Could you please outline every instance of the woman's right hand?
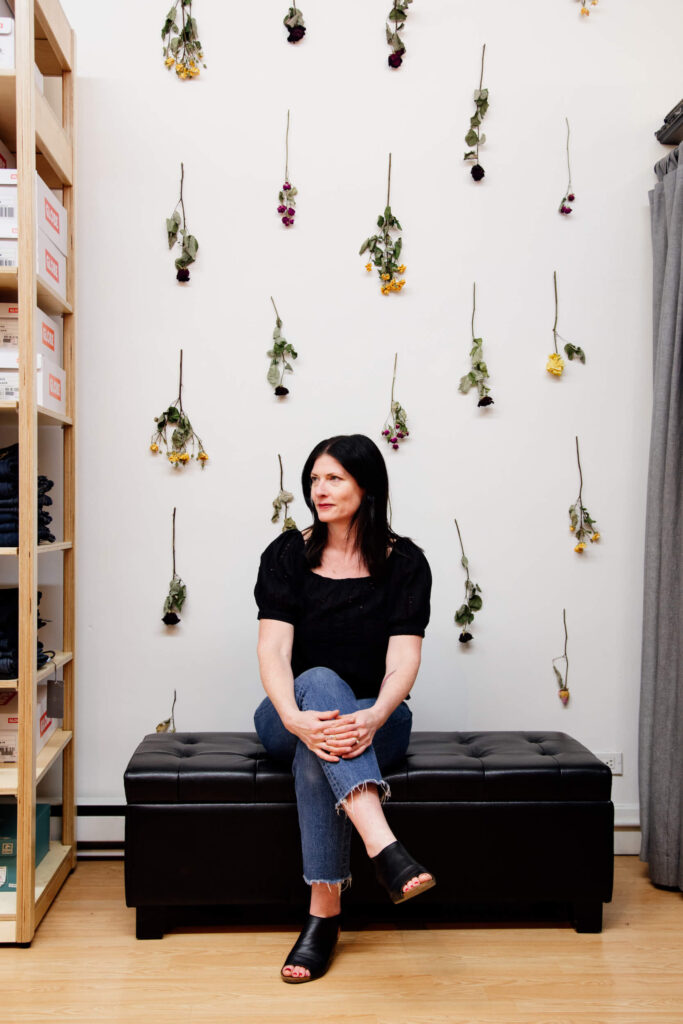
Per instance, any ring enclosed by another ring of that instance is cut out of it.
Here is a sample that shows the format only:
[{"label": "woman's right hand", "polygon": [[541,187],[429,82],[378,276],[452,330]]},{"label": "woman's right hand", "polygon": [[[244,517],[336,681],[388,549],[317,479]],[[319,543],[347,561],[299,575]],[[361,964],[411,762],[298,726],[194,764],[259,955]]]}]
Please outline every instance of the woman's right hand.
[{"label": "woman's right hand", "polygon": [[330,736],[325,734],[324,730],[328,723],[339,716],[339,709],[323,712],[311,710],[305,711],[298,711],[287,723],[287,729],[305,744],[307,748],[317,755],[320,759],[331,762],[338,762],[340,758],[329,752]]}]

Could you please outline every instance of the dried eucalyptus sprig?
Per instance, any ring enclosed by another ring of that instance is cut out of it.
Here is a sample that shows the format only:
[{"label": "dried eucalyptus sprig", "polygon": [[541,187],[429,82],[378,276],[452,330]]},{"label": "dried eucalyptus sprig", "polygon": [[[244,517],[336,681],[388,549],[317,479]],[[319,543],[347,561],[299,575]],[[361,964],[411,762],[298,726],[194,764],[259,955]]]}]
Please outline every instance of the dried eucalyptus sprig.
[{"label": "dried eucalyptus sprig", "polygon": [[396,377],[397,361],[397,352],[395,357],[391,393],[390,412],[384,424],[382,435],[394,450],[398,450],[401,442],[405,440],[409,435],[407,424],[407,414],[405,410],[394,398],[394,389]]},{"label": "dried eucalyptus sprig", "polygon": [[176,729],[174,715],[174,710],[176,702],[176,690],[174,689],[171,713],[169,718],[159,723],[156,727],[156,733],[167,732],[175,733]]},{"label": "dried eucalyptus sprig", "polygon": [[461,632],[459,636],[459,642],[465,644],[470,642],[473,638],[472,634],[467,630],[467,626],[473,622],[475,612],[479,611],[482,607],[481,589],[478,584],[472,582],[469,573],[469,563],[465,553],[458,522],[454,519],[460,543],[462,556],[461,563],[466,572],[465,593],[465,601],[456,612],[454,618],[457,625],[461,627]]},{"label": "dried eucalyptus sprig", "polygon": [[570,527],[570,532],[574,534],[577,544],[573,550],[581,555],[586,547],[585,538],[589,538],[591,543],[598,541],[601,535],[596,528],[595,522],[582,502],[582,495],[583,479],[580,459],[578,435],[576,439],[576,450],[580,481],[579,495],[576,502],[569,507]]},{"label": "dried eucalyptus sprig", "polygon": [[286,397],[290,390],[283,385],[283,381],[285,372],[293,372],[293,367],[287,358],[297,359],[298,354],[281,334],[282,323],[272,296],[271,300],[276,316],[276,325],[273,332],[274,347],[266,353],[271,359],[266,381],[274,388],[274,394],[279,397]]},{"label": "dried eucalyptus sprig", "polygon": [[486,135],[480,133],[480,127],[489,107],[488,97],[490,92],[482,87],[483,83],[484,61],[486,43],[482,50],[480,84],[478,89],[474,91],[475,113],[470,119],[470,128],[465,138],[465,142],[470,148],[464,155],[464,161],[476,161],[471,169],[471,175],[476,182],[481,181],[485,175],[484,169],[479,163],[479,147],[486,142]]},{"label": "dried eucalyptus sprig", "polygon": [[285,179],[282,188],[278,194],[279,203],[277,207],[277,211],[281,218],[282,223],[287,227],[294,225],[294,218],[296,211],[296,203],[295,198],[299,191],[289,182],[288,165],[288,141],[290,118],[290,113],[288,109],[287,116],[286,143],[286,156]]},{"label": "dried eucalyptus sprig", "polygon": [[[180,352],[179,395],[172,404],[157,417],[154,417],[156,427],[151,439],[150,449],[153,454],[158,454],[162,445],[166,451],[168,459],[175,469],[186,464],[195,456],[203,469],[209,457],[200,438],[193,428],[182,404],[183,370],[183,352],[181,348]],[[169,444],[167,430],[172,430]]]},{"label": "dried eucalyptus sprig", "polygon": [[[162,41],[165,41],[163,52],[165,65],[170,70],[174,69],[182,80],[196,78],[200,73],[199,63],[203,62],[204,56],[199,38],[196,19],[192,15],[192,0],[175,0],[166,17],[161,33]],[[178,10],[179,4],[181,18],[178,19]],[[178,24],[178,20],[182,21],[182,28]],[[206,64],[202,63],[202,67],[206,68]]]},{"label": "dried eucalyptus sprig", "polygon": [[558,208],[559,213],[566,216],[572,212],[572,207],[568,204],[575,201],[575,195],[572,189],[570,157],[569,147],[570,129],[568,118],[565,118],[567,127],[567,141],[566,145],[568,173],[568,185],[566,191]]},{"label": "dried eucalyptus sprig", "polygon": [[405,284],[405,279],[398,280],[395,275],[404,273],[406,269],[405,265],[398,263],[402,247],[402,237],[393,240],[390,233],[393,230],[403,230],[399,222],[392,213],[390,205],[391,165],[391,154],[389,154],[388,182],[386,207],[383,215],[378,216],[377,225],[381,230],[381,235],[375,234],[364,241],[359,251],[360,255],[369,250],[371,261],[365,265],[366,271],[371,272],[374,263],[381,281],[381,293],[386,296],[391,292],[400,292]]},{"label": "dried eucalyptus sprig", "polygon": [[549,354],[546,369],[550,374],[558,377],[562,375],[565,365],[564,361],[559,353],[557,343],[558,338],[565,342],[564,350],[570,362],[576,359],[585,365],[586,359],[585,354],[582,348],[574,345],[562,337],[557,330],[558,314],[559,308],[558,303],[557,274],[555,270],[554,275],[555,317],[553,328],[554,353]]},{"label": "dried eucalyptus sprig", "polygon": [[289,8],[288,13],[282,21],[288,32],[287,42],[294,44],[302,40],[306,32],[303,16],[301,10],[294,6]]},{"label": "dried eucalyptus sprig", "polygon": [[402,40],[398,33],[403,30],[408,14],[408,8],[413,0],[394,0],[392,8],[388,15],[386,26],[386,35],[388,43],[393,50],[388,59],[388,63],[391,68],[396,69],[401,66],[403,56],[406,51]]},{"label": "dried eucalyptus sprig", "polygon": [[[587,5],[586,0],[580,0],[581,6],[580,15],[585,16],[590,16],[590,11]],[[599,0],[590,0],[591,6],[597,6]]]},{"label": "dried eucalyptus sprig", "polygon": [[280,514],[284,509],[284,524],[281,532],[285,532],[289,530],[297,530],[296,522],[288,515],[288,506],[294,499],[294,495],[283,488],[283,466],[280,454],[278,454],[279,465],[280,469],[280,489],[278,494],[272,503],[274,511],[270,522],[275,523],[279,521]]},{"label": "dried eucalyptus sprig", "polygon": [[175,530],[176,511],[174,507],[172,523],[172,541],[173,573],[167,596],[164,603],[162,620],[166,626],[176,626],[180,621],[179,613],[187,597],[186,586],[176,571]]},{"label": "dried eucalyptus sprig", "polygon": [[[187,229],[183,194],[184,172],[184,165],[181,161],[180,196],[172,214],[166,221],[169,251],[178,241],[178,232],[182,237],[181,248],[181,255],[174,261],[177,269],[176,279],[183,284],[190,280],[190,272],[188,268],[195,260],[198,252],[198,242],[195,236],[191,235]],[[178,206],[180,206],[182,213],[178,212]]]},{"label": "dried eucalyptus sprig", "polygon": [[476,385],[479,395],[478,407],[485,407],[494,404],[494,400],[490,396],[490,390],[486,383],[489,377],[487,366],[483,357],[483,339],[474,337],[474,320],[476,308],[476,282],[473,287],[473,305],[471,329],[472,333],[472,346],[470,353],[472,368],[469,373],[462,377],[458,388],[463,394],[467,394],[472,387]]},{"label": "dried eucalyptus sprig", "polygon": [[[568,703],[570,695],[568,687],[568,662],[567,649],[568,635],[566,621],[566,610],[563,608],[563,618],[565,637],[564,651],[563,655],[552,659],[553,670],[555,674],[559,688],[558,693],[559,698],[565,707]],[[565,660],[565,671],[564,676],[554,663],[560,660]]]}]

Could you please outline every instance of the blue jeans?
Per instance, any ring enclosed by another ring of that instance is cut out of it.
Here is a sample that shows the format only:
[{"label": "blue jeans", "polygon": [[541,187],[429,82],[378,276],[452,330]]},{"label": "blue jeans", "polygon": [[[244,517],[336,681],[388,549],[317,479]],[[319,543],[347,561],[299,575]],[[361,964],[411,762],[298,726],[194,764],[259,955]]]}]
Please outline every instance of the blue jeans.
[{"label": "blue jeans", "polygon": [[[254,715],[255,728],[269,756],[291,765],[294,777],[303,856],[304,878],[307,884],[350,882],[350,846],[352,825],[342,808],[343,801],[353,790],[364,784],[373,783],[388,797],[390,789],[380,774],[405,756],[410,736],[413,715],[406,703],[401,703],[374,736],[373,744],[357,757],[330,763],[322,760],[284,727],[270,699],[265,697]],[[332,670],[317,666],[301,674],[294,681],[295,700],[300,710],[328,711],[338,709],[341,715],[372,707],[375,699],[357,699],[349,686]]]}]

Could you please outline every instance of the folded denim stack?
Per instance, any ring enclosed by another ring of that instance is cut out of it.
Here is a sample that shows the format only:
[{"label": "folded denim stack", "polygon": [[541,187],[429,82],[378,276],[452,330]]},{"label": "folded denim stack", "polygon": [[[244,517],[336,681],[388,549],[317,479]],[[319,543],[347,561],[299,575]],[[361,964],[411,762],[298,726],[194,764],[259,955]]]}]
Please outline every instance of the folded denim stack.
[{"label": "folded denim stack", "polygon": [[[0,547],[17,547],[19,542],[19,500],[18,493],[19,447],[17,443],[0,449]],[[56,539],[49,529],[53,517],[44,509],[53,503],[48,493],[55,483],[44,476],[38,476],[38,541],[47,541],[52,542]]]},{"label": "folded denim stack", "polygon": [[[18,601],[18,587],[0,588],[0,679],[13,679],[18,677],[18,620],[19,616]],[[37,668],[43,667],[54,655],[54,651],[46,651],[40,639],[37,643]],[[41,629],[46,623],[37,611],[37,628]],[[38,605],[43,594],[38,590],[37,601]]]}]

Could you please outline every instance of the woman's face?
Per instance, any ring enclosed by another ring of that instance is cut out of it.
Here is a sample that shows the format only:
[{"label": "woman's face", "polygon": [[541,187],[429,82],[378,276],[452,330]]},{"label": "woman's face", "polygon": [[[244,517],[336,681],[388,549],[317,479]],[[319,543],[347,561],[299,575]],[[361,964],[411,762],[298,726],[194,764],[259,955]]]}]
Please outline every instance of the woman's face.
[{"label": "woman's face", "polygon": [[311,498],[320,521],[329,524],[348,524],[359,507],[365,492],[337,460],[328,454],[323,454],[316,459],[311,472]]}]

